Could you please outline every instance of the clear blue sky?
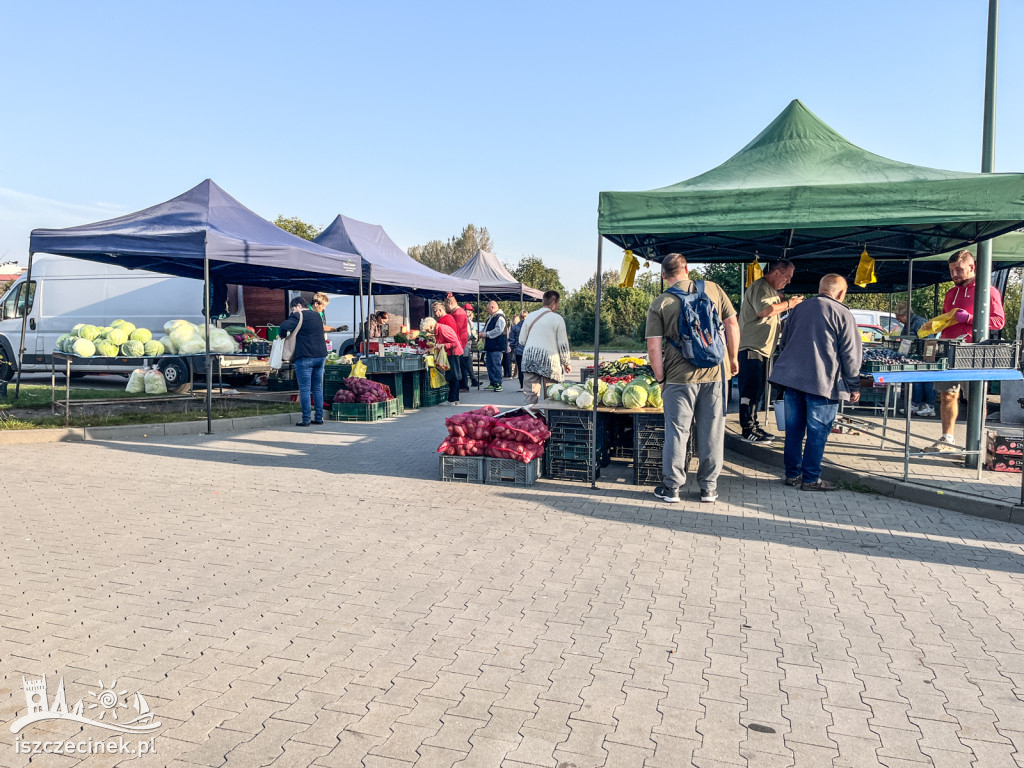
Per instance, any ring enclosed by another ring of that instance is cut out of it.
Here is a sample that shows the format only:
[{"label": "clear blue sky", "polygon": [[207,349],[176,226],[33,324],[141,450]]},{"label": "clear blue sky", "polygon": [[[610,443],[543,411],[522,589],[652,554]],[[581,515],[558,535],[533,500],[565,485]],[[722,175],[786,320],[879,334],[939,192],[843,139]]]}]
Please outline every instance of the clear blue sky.
[{"label": "clear blue sky", "polygon": [[[987,4],[985,0],[702,2],[353,3],[349,2],[3,2],[0,47],[4,85],[0,92],[0,260],[25,260],[31,228],[70,226],[143,208],[175,196],[208,177],[266,219],[283,213],[325,227],[337,213],[383,225],[401,247],[449,237],[471,222],[489,229],[503,261],[532,253],[560,270],[565,285],[576,287],[594,272],[598,191],[655,188],[689,178],[726,160],[796,98],[853,142],[873,152],[919,165],[979,171]],[[1024,2],[1004,0],[1001,8],[996,170],[1024,172]]]}]

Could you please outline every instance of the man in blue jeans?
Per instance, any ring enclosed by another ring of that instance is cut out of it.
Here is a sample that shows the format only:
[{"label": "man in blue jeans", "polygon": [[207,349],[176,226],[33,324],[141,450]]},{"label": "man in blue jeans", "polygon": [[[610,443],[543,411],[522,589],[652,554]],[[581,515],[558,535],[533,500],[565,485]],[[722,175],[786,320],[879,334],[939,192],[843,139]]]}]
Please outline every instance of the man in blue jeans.
[{"label": "man in blue jeans", "polygon": [[821,479],[821,465],[826,443],[841,400],[856,402],[860,399],[859,376],[862,360],[862,343],[856,320],[843,302],[848,288],[846,280],[838,274],[828,274],[819,281],[819,295],[793,308],[783,330],[780,342],[781,351],[769,378],[772,383],[785,389],[786,428],[784,454],[785,484],[807,491],[835,491],[837,486]]},{"label": "man in blue jeans", "polygon": [[507,341],[508,325],[504,313],[499,307],[496,301],[490,301],[487,306],[489,317],[483,332],[487,370],[490,383],[487,389],[497,392],[502,392],[503,370],[502,361],[508,345]]}]

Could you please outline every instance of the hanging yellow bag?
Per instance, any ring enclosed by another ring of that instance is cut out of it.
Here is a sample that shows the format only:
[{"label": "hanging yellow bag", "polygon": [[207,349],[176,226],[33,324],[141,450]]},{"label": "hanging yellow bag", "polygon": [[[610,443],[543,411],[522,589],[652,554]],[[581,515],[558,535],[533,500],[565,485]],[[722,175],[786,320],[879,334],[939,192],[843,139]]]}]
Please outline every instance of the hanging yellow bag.
[{"label": "hanging yellow bag", "polygon": [[631,250],[625,250],[619,272],[620,276],[620,280],[619,287],[633,287],[636,273],[640,263]]},{"label": "hanging yellow bag", "polygon": [[950,326],[956,324],[956,309],[935,317],[925,322],[917,333],[918,338],[923,339],[929,336],[940,333],[941,331]]},{"label": "hanging yellow bag", "polygon": [[866,249],[862,253],[860,258],[854,283],[859,287],[863,288],[870,284],[877,282],[875,274],[875,260],[870,257]]},{"label": "hanging yellow bag", "polygon": [[754,282],[763,277],[763,270],[758,260],[755,259],[755,261],[747,265],[745,287],[749,287]]},{"label": "hanging yellow bag", "polygon": [[353,364],[350,373],[350,377],[359,378],[366,378],[367,366],[360,360],[355,361]]}]

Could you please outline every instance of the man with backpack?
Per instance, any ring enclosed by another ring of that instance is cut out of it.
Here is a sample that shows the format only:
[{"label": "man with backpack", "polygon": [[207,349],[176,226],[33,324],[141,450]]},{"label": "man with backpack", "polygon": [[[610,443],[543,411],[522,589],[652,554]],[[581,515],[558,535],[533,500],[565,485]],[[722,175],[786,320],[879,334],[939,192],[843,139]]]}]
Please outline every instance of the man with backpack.
[{"label": "man with backpack", "polygon": [[723,463],[726,402],[724,388],[728,378],[738,373],[739,328],[736,311],[726,293],[715,282],[690,280],[686,259],[680,253],[667,254],[662,263],[662,275],[669,288],[653,302],[648,310],[646,332],[649,359],[655,377],[662,389],[665,425],[662,482],[654,491],[656,497],[671,504],[680,501],[679,490],[686,482],[686,449],[692,425],[696,424],[696,449],[699,459],[698,480],[702,502],[713,503],[718,499],[717,482]]}]

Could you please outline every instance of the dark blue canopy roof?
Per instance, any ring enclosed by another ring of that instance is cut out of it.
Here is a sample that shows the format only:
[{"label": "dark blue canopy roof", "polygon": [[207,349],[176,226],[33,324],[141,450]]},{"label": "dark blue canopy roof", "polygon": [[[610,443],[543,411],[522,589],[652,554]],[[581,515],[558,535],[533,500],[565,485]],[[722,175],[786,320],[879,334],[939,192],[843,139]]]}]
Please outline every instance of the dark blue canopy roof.
[{"label": "dark blue canopy roof", "polygon": [[381,226],[359,221],[340,214],[313,242],[338,251],[359,254],[364,260],[364,277],[372,281],[374,294],[402,293],[413,293],[444,294],[448,292],[459,294],[476,294],[478,287],[476,280],[460,279],[433,270],[411,257],[392,240]]},{"label": "dark blue canopy roof", "polygon": [[295,236],[252,212],[208,179],[174,199],[149,208],[106,221],[62,229],[36,229],[31,232],[30,252],[48,253],[195,279],[204,278],[204,259],[209,257],[211,278],[235,284],[339,293],[358,292],[360,259],[356,254],[338,252]]}]

